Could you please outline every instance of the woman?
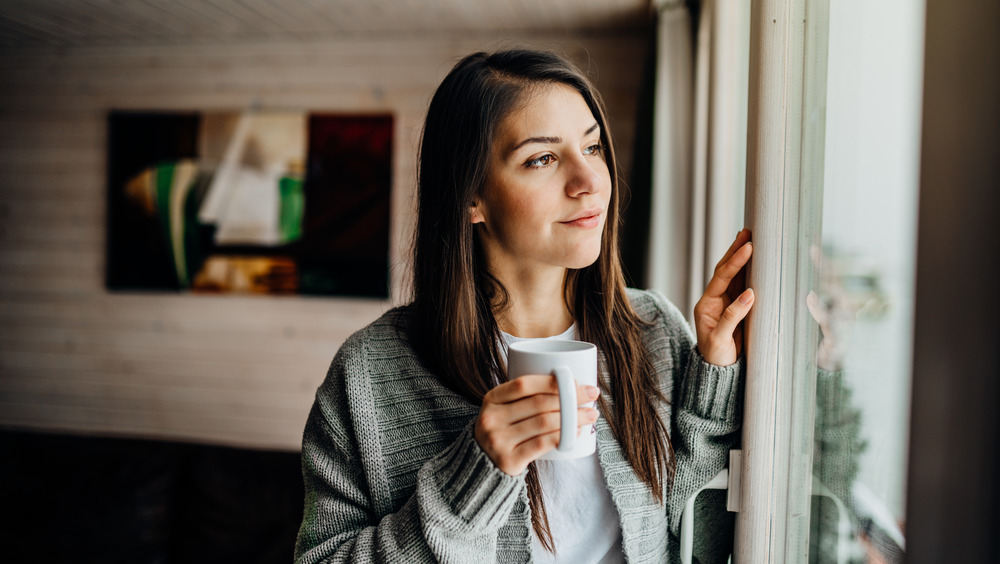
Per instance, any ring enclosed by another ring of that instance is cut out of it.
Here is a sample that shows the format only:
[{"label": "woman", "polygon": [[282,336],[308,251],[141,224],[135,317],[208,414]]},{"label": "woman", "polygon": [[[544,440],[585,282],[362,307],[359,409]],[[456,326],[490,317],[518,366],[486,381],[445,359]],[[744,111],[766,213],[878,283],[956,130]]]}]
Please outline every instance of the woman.
[{"label": "woman", "polygon": [[[295,553],[298,562],[525,562],[529,561],[660,562],[675,558],[680,512],[686,498],[723,468],[739,424],[741,322],[753,303],[753,293],[733,282],[750,256],[749,234],[741,230],[696,308],[697,343],[678,310],[657,294],[626,290],[618,256],[619,189],[613,148],[602,103],[587,79],[567,62],[549,53],[517,50],[466,56],[445,78],[430,103],[420,151],[419,208],[415,249],[414,303],[393,310],[349,339],[339,351],[317,397],[304,434],[303,461],[307,506]],[[512,340],[549,337],[581,339],[598,345],[601,389],[578,387],[580,405],[599,396],[598,409],[580,408],[579,425],[596,422],[598,451],[592,458],[543,464],[534,460],[557,446],[559,429],[555,378],[541,374],[505,381],[505,349]]]}]

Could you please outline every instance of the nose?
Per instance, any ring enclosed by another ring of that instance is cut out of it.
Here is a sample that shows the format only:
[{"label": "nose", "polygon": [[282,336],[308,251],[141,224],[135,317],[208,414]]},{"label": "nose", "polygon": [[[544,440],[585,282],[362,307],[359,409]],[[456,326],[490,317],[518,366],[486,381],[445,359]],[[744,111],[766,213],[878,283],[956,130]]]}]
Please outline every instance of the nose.
[{"label": "nose", "polygon": [[584,155],[580,154],[565,162],[568,166],[563,167],[569,172],[566,181],[566,194],[571,197],[578,197],[588,194],[596,194],[605,188],[605,175],[601,173],[607,170],[607,166],[604,160],[600,158],[589,159]]}]

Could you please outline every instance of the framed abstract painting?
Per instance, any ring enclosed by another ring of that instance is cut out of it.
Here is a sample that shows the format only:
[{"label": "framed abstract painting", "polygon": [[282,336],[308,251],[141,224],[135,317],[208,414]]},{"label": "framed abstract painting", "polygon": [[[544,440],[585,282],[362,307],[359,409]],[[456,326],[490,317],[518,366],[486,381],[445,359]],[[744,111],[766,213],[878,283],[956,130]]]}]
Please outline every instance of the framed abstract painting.
[{"label": "framed abstract painting", "polygon": [[108,224],[106,284],[110,290],[174,291],[202,293],[224,292],[358,296],[388,298],[388,279],[393,119],[391,115],[345,115],[282,111],[210,112],[113,112],[109,113]]}]

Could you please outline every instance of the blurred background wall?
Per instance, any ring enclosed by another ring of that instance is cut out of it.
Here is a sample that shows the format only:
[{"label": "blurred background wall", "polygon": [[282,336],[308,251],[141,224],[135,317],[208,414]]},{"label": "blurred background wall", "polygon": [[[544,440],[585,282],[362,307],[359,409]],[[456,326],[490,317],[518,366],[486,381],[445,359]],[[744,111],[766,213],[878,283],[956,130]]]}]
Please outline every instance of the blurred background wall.
[{"label": "blurred background wall", "polygon": [[[292,451],[298,449],[303,425],[315,391],[341,341],[394,304],[406,302],[407,256],[412,221],[416,152],[423,115],[435,87],[458,58],[475,50],[522,45],[551,49],[570,57],[592,76],[607,102],[622,165],[630,166],[640,85],[651,39],[652,18],[647,0],[548,1],[526,7],[517,1],[382,1],[300,2],[291,0],[78,2],[4,0],[0,6],[0,427],[189,441]],[[252,107],[347,113],[392,113],[394,120],[390,254],[392,300],[284,297],[221,297],[165,293],[109,292],[105,289],[107,120],[109,110],[243,110]]]}]

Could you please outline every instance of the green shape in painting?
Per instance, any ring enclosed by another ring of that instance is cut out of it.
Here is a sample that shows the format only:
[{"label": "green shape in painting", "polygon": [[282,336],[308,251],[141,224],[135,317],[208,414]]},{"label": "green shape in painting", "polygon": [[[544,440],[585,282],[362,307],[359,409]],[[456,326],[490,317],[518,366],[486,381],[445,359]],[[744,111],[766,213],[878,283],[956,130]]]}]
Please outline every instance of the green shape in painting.
[{"label": "green shape in painting", "polygon": [[279,180],[280,206],[279,228],[282,242],[287,243],[295,241],[301,238],[303,233],[302,225],[305,206],[303,167],[301,162],[293,161],[289,163],[289,172]]}]

